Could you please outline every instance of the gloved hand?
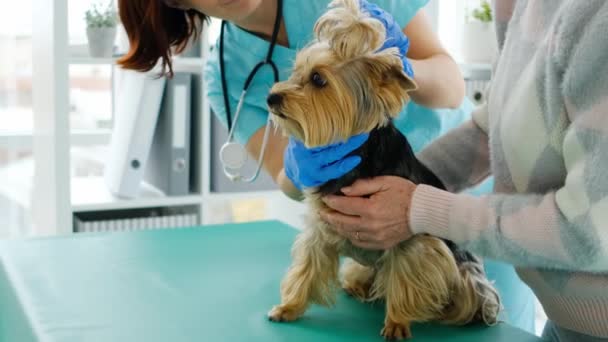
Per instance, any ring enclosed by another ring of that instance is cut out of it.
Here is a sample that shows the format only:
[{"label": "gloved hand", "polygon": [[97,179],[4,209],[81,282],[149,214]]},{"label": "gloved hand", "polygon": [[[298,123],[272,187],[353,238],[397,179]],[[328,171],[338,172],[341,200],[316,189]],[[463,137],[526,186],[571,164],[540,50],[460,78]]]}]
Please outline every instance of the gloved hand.
[{"label": "gloved hand", "polygon": [[360,6],[361,10],[370,14],[370,16],[382,22],[386,31],[386,41],[380,50],[392,47],[397,47],[401,55],[404,69],[407,75],[413,78],[414,76],[412,67],[406,56],[409,48],[409,38],[403,33],[402,29],[390,14],[382,9],[377,5],[366,0],[360,0]]},{"label": "gloved hand", "polygon": [[365,143],[369,137],[368,133],[358,135],[354,136],[343,142],[310,149],[305,147],[303,143],[291,137],[284,153],[284,170],[286,175],[299,190],[309,187],[313,187],[321,185],[330,180],[339,178],[356,167],[361,161],[360,156],[353,156],[345,157],[350,153]]}]

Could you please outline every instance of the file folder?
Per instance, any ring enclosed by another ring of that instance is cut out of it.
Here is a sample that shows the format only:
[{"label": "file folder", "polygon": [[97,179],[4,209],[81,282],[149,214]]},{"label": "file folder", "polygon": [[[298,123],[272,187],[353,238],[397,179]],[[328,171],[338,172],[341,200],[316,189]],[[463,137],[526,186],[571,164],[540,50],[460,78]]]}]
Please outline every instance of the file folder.
[{"label": "file folder", "polygon": [[150,154],[145,174],[145,181],[169,196],[179,196],[189,194],[190,182],[190,156],[191,112],[192,75],[188,73],[174,73],[173,79],[167,80],[160,113],[155,130]]},{"label": "file folder", "polygon": [[117,197],[130,198],[137,197],[144,176],[145,166],[150,150],[163,95],[166,79],[157,77],[154,71],[146,73],[124,70],[120,70],[121,78],[117,85],[114,125],[112,133],[108,156],[104,171],[104,180],[110,192]]}]

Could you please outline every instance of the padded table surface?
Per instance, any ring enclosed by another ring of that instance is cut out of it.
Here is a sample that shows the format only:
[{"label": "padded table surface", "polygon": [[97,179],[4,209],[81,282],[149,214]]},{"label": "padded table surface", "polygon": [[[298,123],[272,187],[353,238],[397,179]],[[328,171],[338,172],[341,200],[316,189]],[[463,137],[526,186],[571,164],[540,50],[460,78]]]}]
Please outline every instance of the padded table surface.
[{"label": "padded table surface", "polygon": [[[272,323],[267,320],[266,313],[279,299],[279,283],[290,262],[290,248],[297,231],[279,222],[267,222],[198,227],[184,229],[113,233],[80,234],[64,237],[6,241],[0,243],[0,341],[20,342],[37,341],[65,342],[70,341],[148,341],[384,341],[379,335],[382,326],[384,311],[383,306],[360,303],[340,293],[337,305],[331,309],[314,306],[299,321],[292,323]],[[463,341],[522,342],[541,341],[537,337],[505,324],[489,327],[476,326],[450,327],[433,324],[413,325],[414,341]]]}]

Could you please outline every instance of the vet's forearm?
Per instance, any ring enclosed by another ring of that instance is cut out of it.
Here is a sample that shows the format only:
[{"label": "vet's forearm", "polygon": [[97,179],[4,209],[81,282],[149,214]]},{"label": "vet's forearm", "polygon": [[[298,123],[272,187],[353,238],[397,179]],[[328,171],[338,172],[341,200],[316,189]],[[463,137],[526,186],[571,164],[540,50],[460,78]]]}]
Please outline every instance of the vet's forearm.
[{"label": "vet's forearm", "polygon": [[285,175],[284,169],[281,169],[277,176],[276,181],[280,188],[283,193],[292,199],[298,201],[302,201],[304,197],[302,192],[294,186],[290,179]]},{"label": "vet's forearm", "polygon": [[462,103],[465,93],[465,85],[459,67],[450,56],[443,54],[436,54],[426,59],[420,60],[410,59],[414,72],[414,78],[419,88],[409,94],[415,102],[421,105],[432,108],[458,108]]}]

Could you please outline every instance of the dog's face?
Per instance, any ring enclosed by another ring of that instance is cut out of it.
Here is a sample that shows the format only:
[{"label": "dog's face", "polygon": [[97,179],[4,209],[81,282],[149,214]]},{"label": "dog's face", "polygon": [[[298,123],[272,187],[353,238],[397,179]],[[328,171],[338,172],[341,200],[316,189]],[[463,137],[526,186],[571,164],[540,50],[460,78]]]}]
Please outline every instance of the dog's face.
[{"label": "dog's face", "polygon": [[283,129],[285,133],[303,141],[307,147],[316,147],[343,140],[357,134],[370,131],[374,128],[383,125],[399,113],[409,98],[407,92],[416,88],[414,82],[405,74],[397,49],[377,50],[383,45],[385,34],[382,23],[360,11],[356,0],[333,1],[334,6],[319,19],[315,26],[316,41],[299,52],[296,58],[293,73],[289,79],[274,85],[268,97],[268,104],[275,123]]}]

